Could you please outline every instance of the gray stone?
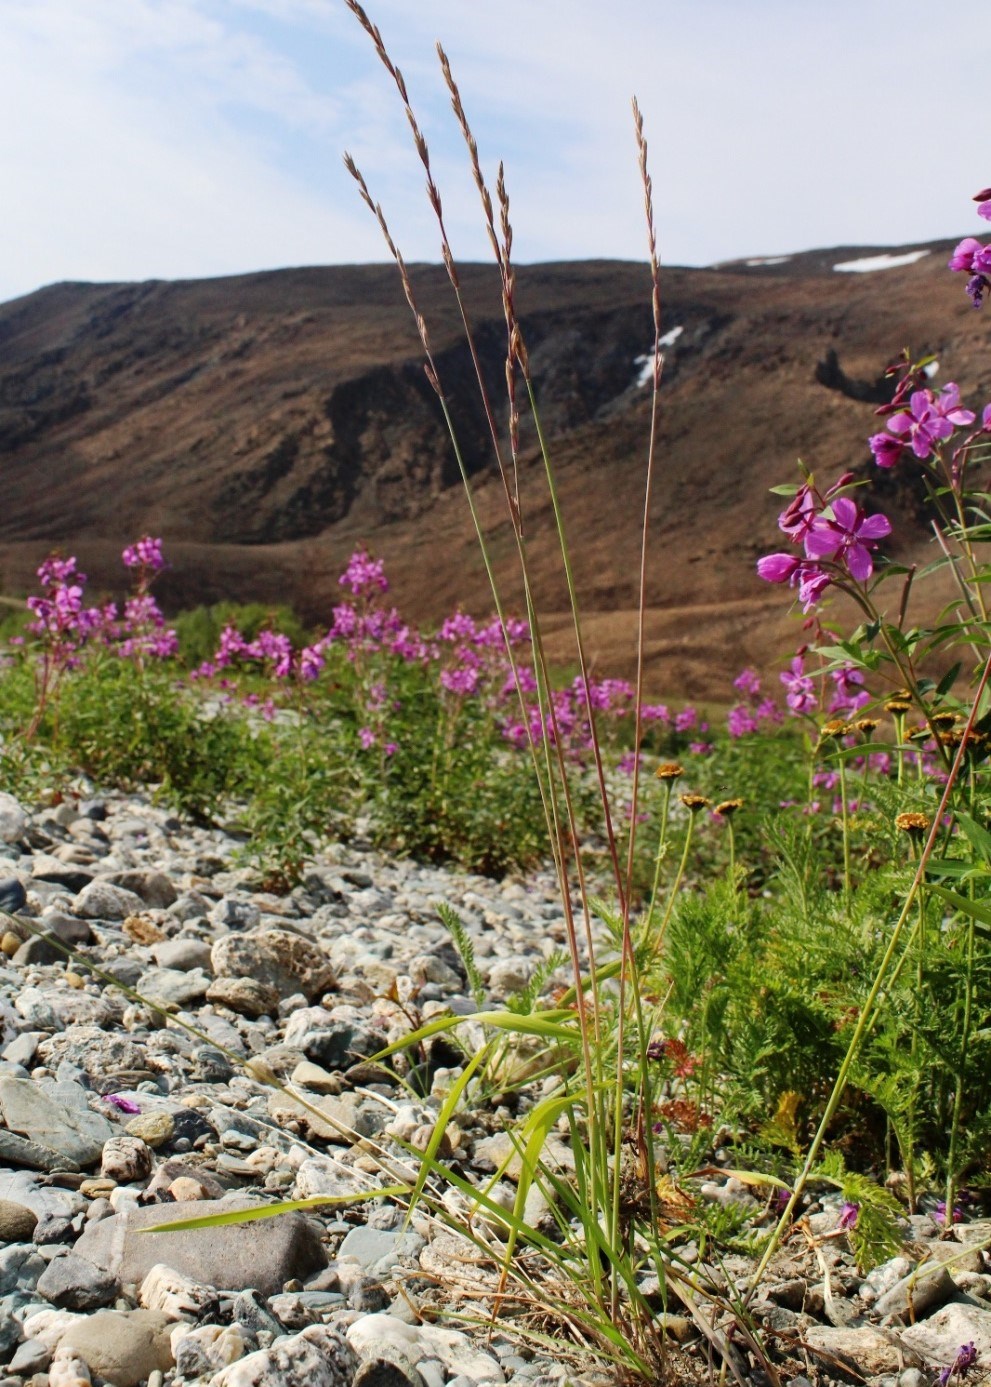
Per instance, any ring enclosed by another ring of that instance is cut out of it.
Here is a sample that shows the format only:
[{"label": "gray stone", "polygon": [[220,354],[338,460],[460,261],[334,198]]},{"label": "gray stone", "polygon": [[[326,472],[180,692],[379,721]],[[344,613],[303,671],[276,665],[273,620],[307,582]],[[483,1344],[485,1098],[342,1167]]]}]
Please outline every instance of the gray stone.
[{"label": "gray stone", "polygon": [[102,1311],[82,1318],[69,1325],[59,1340],[58,1350],[74,1352],[86,1363],[93,1375],[98,1375],[116,1387],[135,1387],[156,1371],[165,1372],[174,1365],[169,1336],[174,1323],[158,1311],[135,1310],[130,1312]]},{"label": "gray stone", "polygon": [[0,913],[12,915],[21,910],[26,903],[26,892],[21,882],[16,878],[2,878],[0,882]]},{"label": "gray stone", "polygon": [[[256,1333],[260,1330],[265,1330],[277,1337],[282,1334],[284,1327],[279,1318],[273,1313],[257,1290],[250,1288],[237,1295],[234,1301],[232,1313],[234,1321]],[[279,1296],[272,1299],[278,1300]]]},{"label": "gray stone", "polygon": [[211,983],[211,977],[201,969],[184,971],[168,968],[154,968],[142,973],[138,979],[135,990],[143,997],[159,1006],[167,1008],[171,1006],[183,1008],[204,998]]},{"label": "gray stone", "polygon": [[219,977],[211,983],[206,993],[207,1001],[219,1005],[251,1018],[257,1018],[263,1015],[277,1015],[280,997],[276,989],[254,978],[248,977]]},{"label": "gray stone", "polygon": [[311,1325],[297,1335],[284,1337],[275,1341],[270,1348],[250,1355],[224,1369],[210,1380],[209,1387],[351,1387],[358,1365],[355,1353],[337,1330],[326,1325]]},{"label": "gray stone", "polygon": [[245,1199],[193,1200],[171,1205],[132,1208],[87,1226],[75,1247],[75,1252],[116,1275],[121,1282],[140,1284],[156,1264],[163,1263],[196,1282],[219,1289],[239,1291],[254,1287],[266,1295],[276,1294],[290,1278],[303,1279],[326,1264],[326,1256],[316,1232],[300,1214],[291,1213],[249,1222],[174,1232],[144,1233],[140,1230],[156,1225],[209,1216],[246,1207]]},{"label": "gray stone", "polygon": [[804,1341],[813,1357],[819,1357],[828,1370],[838,1360],[863,1376],[868,1377],[898,1371],[907,1366],[921,1366],[921,1360],[917,1352],[894,1333],[873,1326],[837,1327],[815,1325],[805,1330]]},{"label": "gray stone", "polygon": [[52,1216],[71,1217],[85,1202],[76,1192],[43,1183],[38,1176],[27,1170],[0,1170],[0,1198],[22,1205],[36,1214],[39,1220]]},{"label": "gray stone", "polygon": [[27,1242],[33,1238],[39,1216],[31,1209],[21,1204],[0,1198],[0,1242]]},{"label": "gray stone", "polygon": [[78,915],[88,919],[112,921],[121,921],[144,910],[144,903],[138,895],[102,879],[94,879],[74,899],[73,908]]},{"label": "gray stone", "polygon": [[424,1380],[415,1367],[408,1363],[404,1366],[387,1358],[376,1358],[363,1361],[354,1377],[352,1387],[424,1387]]},{"label": "gray stone", "polygon": [[0,1076],[0,1104],[7,1127],[13,1132],[28,1135],[36,1145],[54,1151],[82,1168],[92,1164],[100,1157],[104,1143],[115,1133],[106,1118],[89,1110],[85,1090],[74,1084],[51,1084],[44,1090],[34,1081]]},{"label": "gray stone", "polygon": [[38,1293],[59,1308],[83,1312],[107,1306],[115,1299],[118,1288],[117,1278],[78,1256],[71,1253],[53,1258],[37,1283]]},{"label": "gray stone", "polygon": [[991,1374],[991,1310],[964,1303],[952,1303],[944,1306],[924,1321],[900,1330],[901,1340],[909,1349],[944,1367],[950,1365],[962,1345],[973,1341],[977,1355],[975,1367]]},{"label": "gray stone", "polygon": [[180,937],[163,941],[153,946],[151,951],[156,964],[161,968],[183,971],[210,968],[211,946],[204,940],[185,937]]},{"label": "gray stone", "polygon": [[28,1339],[19,1344],[8,1366],[8,1372],[26,1378],[36,1373],[42,1373],[46,1371],[51,1361],[51,1352],[39,1339]]},{"label": "gray stone", "polygon": [[266,929],[243,935],[230,935],[221,939],[212,947],[212,964],[215,977],[251,978],[273,989],[281,999],[302,991],[310,1001],[335,986],[334,973],[322,951],[308,940],[289,931]]},{"label": "gray stone", "polygon": [[211,922],[229,931],[253,930],[260,923],[261,911],[252,902],[225,897],[214,906],[209,915]]},{"label": "gray stone", "polygon": [[299,1049],[308,1060],[329,1070],[344,1070],[359,1060],[371,1058],[385,1047],[386,1041],[382,1034],[368,1027],[346,1021],[332,1021],[325,1011],[319,1019],[313,1013],[323,1009],[308,1008],[293,1014],[287,1023],[285,1041],[286,1046]]},{"label": "gray stone", "polygon": [[165,873],[152,869],[135,869],[111,874],[104,878],[108,882],[136,894],[148,907],[165,909],[174,904],[179,896],[172,881]]},{"label": "gray stone", "polygon": [[40,1276],[46,1269],[47,1264],[39,1254],[33,1243],[16,1243],[0,1248],[0,1296],[8,1296],[18,1291],[33,1290]]},{"label": "gray stone", "polygon": [[374,1276],[388,1276],[395,1266],[415,1266],[425,1243],[424,1237],[412,1230],[403,1233],[399,1230],[383,1230],[359,1226],[349,1232],[338,1249],[338,1257],[354,1257],[367,1272]]},{"label": "gray stone", "polygon": [[126,1033],[105,1031],[99,1025],[73,1025],[63,1034],[46,1043],[45,1058],[57,1063],[68,1056],[88,1075],[101,1092],[112,1091],[122,1086],[114,1081],[114,1076],[146,1071],[146,1051]]},{"label": "gray stone", "polygon": [[5,792],[0,792],[0,842],[11,843],[19,842],[23,836],[28,824],[28,815],[15,797]]},{"label": "gray stone", "polygon": [[877,1301],[874,1308],[877,1314],[884,1318],[917,1320],[924,1317],[932,1310],[953,1297],[958,1289],[946,1268],[938,1265],[921,1265],[883,1294]]}]

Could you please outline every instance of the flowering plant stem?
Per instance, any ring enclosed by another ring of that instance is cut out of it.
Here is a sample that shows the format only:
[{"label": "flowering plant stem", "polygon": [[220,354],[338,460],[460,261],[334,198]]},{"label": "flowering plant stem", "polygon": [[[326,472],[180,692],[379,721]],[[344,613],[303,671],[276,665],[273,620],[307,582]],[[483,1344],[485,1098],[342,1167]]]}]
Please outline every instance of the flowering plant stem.
[{"label": "flowering plant stem", "polygon": [[946,780],[908,891],[862,1008],[821,1119],[811,1143],[804,1163],[794,1183],[792,1193],[776,1225],[750,1282],[749,1297],[754,1294],[782,1239],[817,1161],[829,1127],[843,1097],[863,1040],[874,1020],[877,1009],[883,1004],[883,988],[900,943],[903,932],[923,885],[926,869],[943,826],[943,820],[964,763],[968,737],[974,726],[983,695],[991,676],[991,655],[984,665],[972,702],[969,717]]}]

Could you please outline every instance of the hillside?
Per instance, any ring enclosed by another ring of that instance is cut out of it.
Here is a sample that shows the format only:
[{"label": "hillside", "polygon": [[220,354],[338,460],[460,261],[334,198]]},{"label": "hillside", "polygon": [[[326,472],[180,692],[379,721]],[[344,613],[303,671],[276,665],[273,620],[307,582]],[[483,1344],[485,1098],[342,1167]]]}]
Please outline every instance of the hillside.
[{"label": "hillside", "polygon": [[[345,266],[281,271],[204,281],[55,285],[0,307],[0,455],[3,467],[0,578],[5,593],[25,592],[38,560],[55,545],[78,554],[95,587],[116,591],[121,544],[146,530],[163,535],[173,567],[160,586],[169,608],[225,598],[291,601],[311,621],[325,619],[339,595],[336,577],[356,540],[385,558],[399,607],[422,621],[438,618],[457,603],[482,613],[491,607],[441,413],[422,371],[419,344],[394,270],[389,266]],[[649,651],[651,689],[661,695],[718,698],[743,662],[768,663],[800,638],[783,593],[758,582],[753,561],[778,540],[770,485],[792,479],[798,455],[827,478],[850,466],[870,474],[866,443],[883,368],[904,344],[939,356],[938,383],[956,379],[972,407],[991,399],[991,318],[975,314],[945,263],[951,243],[933,243],[916,263],[867,273],[837,273],[832,266],[878,251],[851,247],[663,273],[664,326],[682,329],[667,351],[651,536]],[[517,292],[545,430],[551,440],[596,664],[614,673],[630,667],[649,397],[637,360],[650,346],[649,281],[643,265],[584,261],[520,268]],[[511,539],[449,287],[440,267],[414,266],[413,276],[498,562],[512,575]],[[527,530],[548,607],[563,614],[564,596],[549,535],[549,507],[530,443],[522,481]],[[499,391],[505,347],[495,272],[473,264],[462,271],[487,377]],[[926,553],[927,535],[915,509],[910,479],[885,477],[880,503],[896,525],[890,552],[909,559]]]}]

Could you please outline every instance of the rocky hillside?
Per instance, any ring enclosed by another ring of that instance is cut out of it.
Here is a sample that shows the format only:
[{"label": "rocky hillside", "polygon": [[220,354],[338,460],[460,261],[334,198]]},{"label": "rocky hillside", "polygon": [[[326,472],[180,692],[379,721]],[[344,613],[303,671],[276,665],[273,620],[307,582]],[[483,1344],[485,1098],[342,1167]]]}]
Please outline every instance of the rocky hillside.
[{"label": "rocky hillside", "polygon": [[[312,621],[327,617],[343,560],[358,539],[386,558],[398,606],[423,621],[439,617],[457,603],[481,611],[491,607],[443,419],[423,372],[416,334],[392,266],[354,266],[280,271],[218,280],[101,285],[61,283],[0,307],[0,453],[3,467],[0,578],[6,593],[24,592],[38,559],[55,545],[77,552],[96,587],[115,591],[121,543],[147,530],[163,534],[173,565],[160,590],[167,607],[226,597],[291,601]],[[868,465],[867,439],[885,365],[904,344],[939,355],[938,382],[956,378],[971,405],[991,398],[990,318],[972,312],[958,280],[944,269],[950,243],[933,243],[915,263],[863,273],[838,273],[833,267],[869,252],[847,248],[664,273],[664,325],[670,334],[652,521],[649,640],[651,685],[659,694],[718,697],[742,662],[768,662],[798,637],[782,594],[755,579],[753,561],[776,537],[770,485],[791,478],[798,455],[824,475]],[[643,266],[614,261],[525,266],[519,273],[518,295],[544,428],[552,443],[596,664],[617,671],[630,665],[650,392],[639,381],[651,337],[648,278]],[[442,269],[420,265],[412,273],[498,563],[514,592],[512,546],[455,306]],[[528,446],[522,481],[528,534],[558,653],[567,659],[563,587],[549,534],[549,507],[526,421]],[[499,399],[505,346],[495,274],[484,266],[466,266],[462,274],[487,378]],[[893,549],[907,557],[927,543],[910,491],[890,482],[882,503],[897,525]]]}]

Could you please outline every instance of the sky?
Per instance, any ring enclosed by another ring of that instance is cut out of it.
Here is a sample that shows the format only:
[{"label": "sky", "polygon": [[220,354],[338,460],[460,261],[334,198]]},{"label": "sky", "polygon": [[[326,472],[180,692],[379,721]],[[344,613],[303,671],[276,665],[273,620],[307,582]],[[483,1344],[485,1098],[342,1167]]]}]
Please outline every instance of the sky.
[{"label": "sky", "polygon": [[[429,0],[366,0],[406,81],[431,152],[455,254],[464,261],[489,257],[475,190],[436,60],[435,40],[446,45],[489,179],[505,160],[518,261],[645,257],[646,236],[629,104],[636,93],[645,116],[662,262],[695,265],[837,245],[897,245],[981,232],[968,199],[991,180],[987,87],[991,34],[976,2],[907,0]],[[381,238],[341,161],[345,149],[355,156],[408,261],[439,260],[439,242],[401,106],[387,74],[344,0],[0,0],[0,302],[56,281],[202,277],[298,265],[365,262],[387,258]]]}]

